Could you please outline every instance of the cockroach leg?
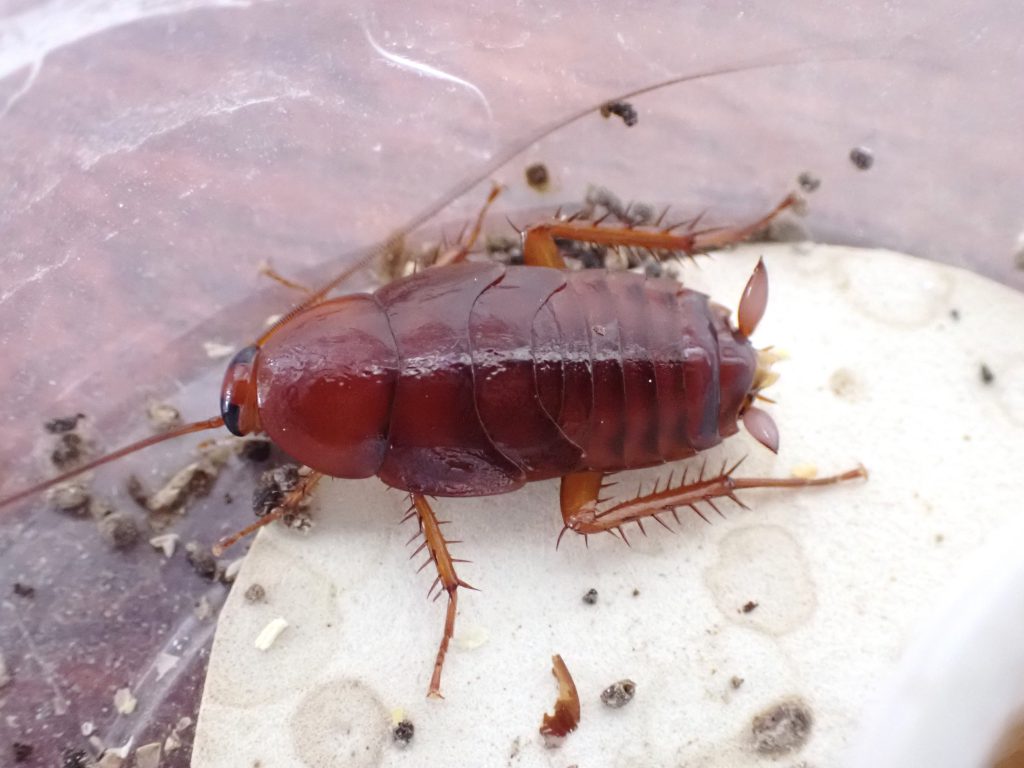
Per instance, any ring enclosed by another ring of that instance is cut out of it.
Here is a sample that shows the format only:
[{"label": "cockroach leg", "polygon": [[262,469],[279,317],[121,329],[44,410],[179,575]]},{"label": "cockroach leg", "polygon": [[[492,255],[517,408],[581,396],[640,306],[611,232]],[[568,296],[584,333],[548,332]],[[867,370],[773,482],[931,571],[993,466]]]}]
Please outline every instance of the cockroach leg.
[{"label": "cockroach leg", "polygon": [[641,495],[603,510],[598,508],[603,500],[598,497],[604,476],[596,472],[573,473],[562,478],[561,495],[561,508],[564,525],[563,534],[567,529],[585,535],[612,531],[625,540],[622,526],[635,522],[643,532],[642,520],[649,517],[668,528],[661,515],[671,514],[678,524],[677,510],[682,507],[688,507],[707,522],[706,515],[696,506],[703,503],[721,515],[714,499],[728,498],[742,507],[747,508],[734,494],[738,490],[758,488],[791,488],[829,485],[868,476],[863,465],[843,473],[820,478],[736,478],[732,476],[740,461],[728,468],[724,465],[718,473],[705,479],[703,466],[696,481],[688,482],[685,473],[681,482],[657,492]]},{"label": "cockroach leg", "polygon": [[448,592],[448,603],[444,631],[439,647],[428,692],[428,698],[443,698],[440,691],[441,674],[449,643],[453,635],[457,605],[457,591],[459,587],[476,589],[459,578],[455,570],[454,563],[467,561],[453,559],[448,550],[448,542],[442,534],[439,522],[424,495],[411,494],[412,504],[409,515],[417,518],[424,541],[413,554],[417,554],[425,549],[430,556],[420,569],[433,562],[437,570],[437,577],[431,586],[431,593],[438,588],[435,599],[443,592]]},{"label": "cockroach leg", "polygon": [[800,203],[802,199],[796,194],[790,193],[770,211],[759,219],[741,227],[730,227],[710,229],[695,233],[694,238],[694,252],[701,252],[720,248],[747,240],[758,232],[766,227],[783,211]]},{"label": "cockroach leg", "polygon": [[[688,256],[744,241],[763,228],[782,211],[798,202],[798,196],[791,194],[764,216],[750,224],[738,227],[726,227],[697,231],[689,230],[678,235],[672,232],[678,225],[662,228],[640,228],[633,226],[601,226],[602,218],[595,221],[557,220],[528,227],[524,233],[524,258],[527,265],[544,266],[562,269],[566,266],[554,241],[559,238],[602,245],[614,248],[622,247],[646,250],[656,254],[683,254]],[[763,289],[766,301],[767,287],[766,276],[754,283],[757,290]],[[756,296],[748,301],[748,311],[751,315],[757,306]]]},{"label": "cockroach leg", "polygon": [[581,706],[579,696],[573,679],[560,655],[554,655],[552,659],[552,673],[555,677],[559,687],[558,696],[555,703],[553,715],[544,714],[540,728],[540,733],[546,737],[563,738],[576,729],[579,723],[581,715]]},{"label": "cockroach leg", "polygon": [[503,188],[495,182],[484,204],[478,213],[473,226],[465,240],[456,249],[442,252],[437,256],[433,266],[443,266],[464,261],[474,246],[481,233],[484,219],[488,211],[501,192]]},{"label": "cockroach leg", "polygon": [[250,525],[233,534],[219,540],[212,549],[214,556],[219,557],[230,547],[242,539],[254,533],[262,527],[295,512],[304,499],[312,492],[323,476],[320,472],[310,471],[307,475],[301,476],[297,484],[285,497],[279,505]]},{"label": "cockroach leg", "polygon": [[565,269],[566,264],[558,249],[549,225],[537,225],[526,229],[523,233],[523,250],[524,264],[528,266],[548,267],[558,269]]}]

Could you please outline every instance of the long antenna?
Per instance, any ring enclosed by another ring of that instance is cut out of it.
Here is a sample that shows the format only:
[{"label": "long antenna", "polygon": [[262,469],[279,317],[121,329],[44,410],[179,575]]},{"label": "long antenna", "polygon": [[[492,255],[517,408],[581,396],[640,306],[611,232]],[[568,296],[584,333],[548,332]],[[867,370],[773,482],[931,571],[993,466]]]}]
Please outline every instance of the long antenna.
[{"label": "long antenna", "polygon": [[0,500],[0,508],[6,507],[105,464],[146,448],[178,437],[197,432],[221,427],[224,423],[222,417],[218,416],[213,418],[184,425],[168,432],[141,440],[114,451],[86,464],[42,482],[24,489]]}]

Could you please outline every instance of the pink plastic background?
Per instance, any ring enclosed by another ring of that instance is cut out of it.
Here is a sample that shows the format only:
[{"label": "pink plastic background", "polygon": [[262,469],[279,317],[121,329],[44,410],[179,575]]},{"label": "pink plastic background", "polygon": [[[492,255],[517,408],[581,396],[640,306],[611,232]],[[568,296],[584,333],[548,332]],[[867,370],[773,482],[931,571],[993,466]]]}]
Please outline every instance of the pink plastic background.
[{"label": "pink plastic background", "polygon": [[[498,205],[504,214],[580,201],[589,184],[729,222],[767,209],[807,170],[822,179],[804,223],[819,240],[895,248],[975,270],[1020,289],[1024,283],[1013,257],[1024,223],[1024,7],[1013,0],[821,4],[812,2],[506,3],[203,2],[199,0],[54,0],[0,4],[0,494],[50,473],[34,451],[46,418],[84,411],[108,448],[147,434],[142,408],[148,399],[172,400],[190,420],[214,415],[223,361],[206,357],[203,341],[240,347],[256,336],[266,316],[285,310],[295,297],[256,273],[264,259],[286,274],[325,278],[536,127],[626,90],[677,74],[761,60],[800,59],[805,63],[707,79],[637,98],[638,126],[591,117],[545,140],[492,176],[510,186]],[[35,745],[31,765],[55,765],[64,749],[84,746],[80,723],[90,720],[109,744],[162,738],[181,714],[195,715],[211,624],[192,619],[194,602],[210,589],[178,555],[168,563],[144,543],[128,554],[109,553],[90,524],[65,519],[36,501],[0,513],[0,648],[14,679],[0,694],[0,764],[7,764],[14,740]],[[189,515],[182,537],[208,541],[248,519],[247,504],[222,505],[223,491],[246,498],[251,470],[238,470]],[[180,444],[137,456],[129,465],[153,484],[187,460]],[[144,711],[118,721],[111,710],[113,692],[126,684],[137,690]],[[521,170],[534,159],[546,162],[555,182],[543,196],[525,187]],[[183,663],[157,686],[146,671],[168,640]],[[487,190],[483,184],[447,209],[437,221],[458,221],[477,210]],[[859,144],[873,150],[875,167],[858,172],[847,156]],[[125,466],[105,472],[113,496],[132,509],[121,487]],[[37,588],[31,600],[10,593],[18,580]],[[187,764],[187,747],[165,758],[164,768]]]}]

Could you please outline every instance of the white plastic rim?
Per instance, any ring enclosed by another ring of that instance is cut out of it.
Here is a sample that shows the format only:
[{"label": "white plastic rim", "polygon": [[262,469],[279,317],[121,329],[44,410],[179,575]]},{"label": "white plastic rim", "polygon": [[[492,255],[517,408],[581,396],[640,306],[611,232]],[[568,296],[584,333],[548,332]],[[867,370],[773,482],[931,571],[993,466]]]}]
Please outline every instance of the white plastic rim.
[{"label": "white plastic rim", "polygon": [[949,598],[906,651],[897,671],[865,713],[864,725],[848,763],[851,768],[906,768],[913,765],[934,768],[992,768],[995,748],[1014,720],[1024,711],[1024,557],[1020,548],[1024,537],[1024,522],[1016,522],[1000,530],[957,577]]}]

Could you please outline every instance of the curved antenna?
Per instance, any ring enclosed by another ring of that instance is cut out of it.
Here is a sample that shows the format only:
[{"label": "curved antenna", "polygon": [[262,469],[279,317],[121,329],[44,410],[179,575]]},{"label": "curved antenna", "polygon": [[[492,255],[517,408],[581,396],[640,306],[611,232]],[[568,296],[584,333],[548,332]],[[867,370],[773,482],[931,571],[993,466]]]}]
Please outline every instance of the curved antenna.
[{"label": "curved antenna", "polygon": [[141,440],[107,454],[79,467],[0,499],[0,508],[6,507],[105,464],[146,448],[179,437],[196,432],[213,429],[223,426],[223,419],[219,416],[212,418],[184,425],[168,432]]},{"label": "curved antenna", "polygon": [[369,249],[367,253],[310,294],[301,302],[281,317],[256,340],[256,346],[261,346],[280,327],[299,313],[323,300],[325,296],[359,270],[365,268],[372,260],[401,242],[409,234],[531,146],[558,131],[592,114],[599,113],[606,104],[631,99],[672,86],[724,75],[812,63],[832,63],[870,58],[882,58],[881,55],[870,56],[842,51],[822,56],[813,56],[812,52],[833,47],[824,46],[786,50],[727,66],[678,75],[636,88],[580,109],[530,132],[511,143],[477,171],[457,182],[435,201],[422,210],[404,225],[391,233],[387,238]]}]

